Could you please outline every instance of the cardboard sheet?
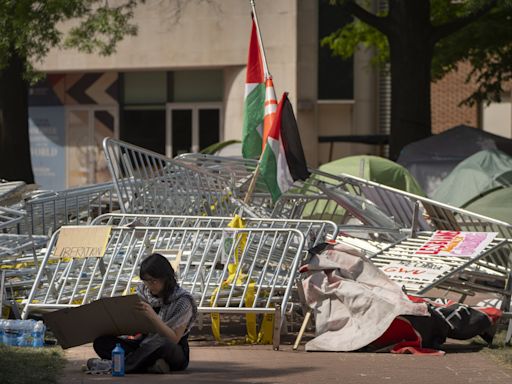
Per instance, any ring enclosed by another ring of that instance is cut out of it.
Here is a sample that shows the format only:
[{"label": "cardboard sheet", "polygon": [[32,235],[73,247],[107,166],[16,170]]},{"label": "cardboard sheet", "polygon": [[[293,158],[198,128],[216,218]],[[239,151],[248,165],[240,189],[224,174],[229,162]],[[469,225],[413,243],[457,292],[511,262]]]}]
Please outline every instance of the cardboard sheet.
[{"label": "cardboard sheet", "polygon": [[63,258],[103,257],[105,251],[111,230],[111,226],[65,226],[61,227],[54,253],[54,256]]},{"label": "cardboard sheet", "polygon": [[91,342],[97,337],[105,335],[132,335],[138,333],[150,333],[155,332],[153,325],[143,314],[134,308],[136,304],[140,299],[137,295],[130,295],[126,296],[120,296],[103,298],[88,304],[72,308],[66,308],[43,315],[44,321],[54,334],[63,349],[69,348]]}]

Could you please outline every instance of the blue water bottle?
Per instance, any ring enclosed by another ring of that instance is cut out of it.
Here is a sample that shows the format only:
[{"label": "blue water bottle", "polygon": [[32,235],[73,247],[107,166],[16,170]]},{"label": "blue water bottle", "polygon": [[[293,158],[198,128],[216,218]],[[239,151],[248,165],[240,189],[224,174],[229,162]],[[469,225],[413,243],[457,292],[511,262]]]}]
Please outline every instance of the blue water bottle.
[{"label": "blue water bottle", "polygon": [[43,347],[44,343],[44,337],[46,328],[43,322],[44,321],[36,321],[38,322],[34,324],[32,332],[32,346],[37,348],[39,347]]},{"label": "blue water bottle", "polygon": [[117,343],[115,348],[112,351],[112,376],[124,376],[125,372],[125,362],[124,358],[125,352],[123,348],[121,347],[120,343]]}]

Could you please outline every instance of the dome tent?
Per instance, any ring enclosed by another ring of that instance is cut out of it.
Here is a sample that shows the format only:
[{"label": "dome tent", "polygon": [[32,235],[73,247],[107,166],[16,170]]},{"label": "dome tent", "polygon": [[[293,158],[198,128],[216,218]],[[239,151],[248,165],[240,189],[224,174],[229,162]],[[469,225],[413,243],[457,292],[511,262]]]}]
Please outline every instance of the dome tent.
[{"label": "dome tent", "polygon": [[498,150],[484,150],[478,152],[459,163],[447,177],[441,182],[439,186],[431,195],[432,199],[457,207],[463,207],[470,202],[490,191],[500,187],[512,185],[512,157]]},{"label": "dome tent", "polygon": [[507,138],[489,133],[479,129],[464,125],[460,125],[435,135],[409,144],[403,148],[397,162],[407,168],[429,197],[440,183],[455,167],[460,162],[479,151],[487,149],[499,149],[512,157],[512,140]]},{"label": "dome tent", "polygon": [[511,224],[512,224],[512,187],[508,187],[504,188],[500,188],[492,191],[468,204],[464,209]]},{"label": "dome tent", "polygon": [[417,182],[407,169],[400,165],[388,159],[382,157],[367,155],[360,155],[356,156],[350,156],[338,159],[322,165],[319,168],[321,171],[335,175],[339,175],[343,173],[361,178],[398,189],[422,196],[425,196],[425,194]]}]

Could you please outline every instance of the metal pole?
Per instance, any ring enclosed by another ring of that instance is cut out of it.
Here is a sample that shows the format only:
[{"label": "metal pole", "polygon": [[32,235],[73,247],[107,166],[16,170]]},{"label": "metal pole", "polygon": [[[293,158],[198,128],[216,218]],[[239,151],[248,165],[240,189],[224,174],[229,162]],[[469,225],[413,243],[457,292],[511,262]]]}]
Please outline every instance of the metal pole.
[{"label": "metal pole", "polygon": [[[265,79],[270,79],[272,78],[269,72],[266,58],[265,51],[261,35],[255,6],[255,0],[250,0],[252,11],[257,32],[258,40],[260,47],[260,52],[262,56],[262,60],[263,62]],[[262,152],[258,160],[258,164],[255,170],[250,184],[248,190],[244,199],[244,203],[248,204],[251,198],[255,188],[256,184],[257,178],[259,174],[260,163],[263,152]]]}]

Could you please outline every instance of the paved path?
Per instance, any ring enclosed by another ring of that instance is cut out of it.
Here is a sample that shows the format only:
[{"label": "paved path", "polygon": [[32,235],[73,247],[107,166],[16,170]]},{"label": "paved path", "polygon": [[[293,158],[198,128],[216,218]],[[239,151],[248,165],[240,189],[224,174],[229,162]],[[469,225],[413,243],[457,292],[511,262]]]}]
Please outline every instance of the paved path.
[{"label": "paved path", "polygon": [[431,384],[488,383],[498,384],[505,383],[512,384],[512,369],[499,364],[485,351],[460,352],[460,346],[452,345],[452,351],[441,357],[435,356],[396,355],[384,353],[308,353],[303,350],[293,351],[290,345],[283,345],[279,351],[273,351],[270,346],[218,346],[195,344],[191,344],[191,362],[188,371],[163,375],[128,375],[118,379],[107,375],[91,375],[81,372],[80,368],[87,358],[95,356],[90,345],[73,348],[65,351],[69,362],[60,383],[157,383],[161,382],[194,384],[199,383],[231,383],[235,384],[258,383],[311,383],[320,384],[335,383],[356,384],[411,383],[416,384],[427,383]]}]

